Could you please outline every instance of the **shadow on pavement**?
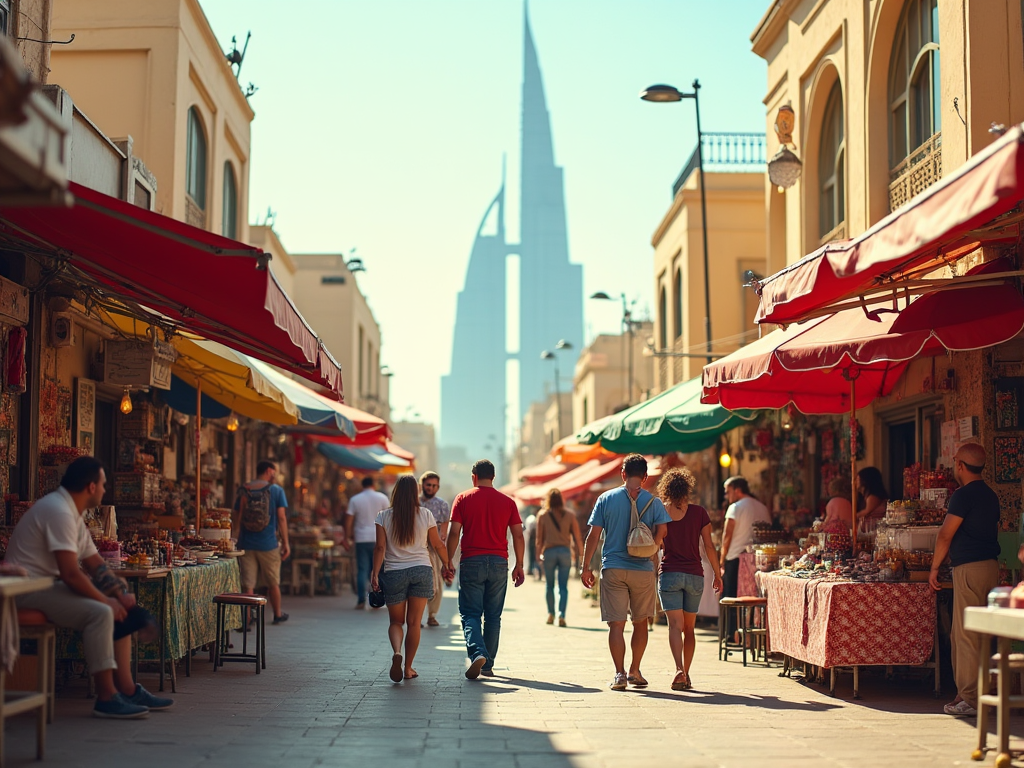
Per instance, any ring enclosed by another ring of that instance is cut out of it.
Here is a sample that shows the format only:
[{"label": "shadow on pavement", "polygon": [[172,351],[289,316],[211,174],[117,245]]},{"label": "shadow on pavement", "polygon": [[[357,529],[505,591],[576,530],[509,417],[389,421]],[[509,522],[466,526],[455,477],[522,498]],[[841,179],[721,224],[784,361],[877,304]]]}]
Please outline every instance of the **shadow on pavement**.
[{"label": "shadow on pavement", "polygon": [[687,694],[655,691],[636,689],[632,689],[633,693],[648,698],[670,700],[704,705],[708,704],[717,705],[746,706],[774,710],[788,710],[821,712],[840,708],[841,704],[835,704],[812,702],[786,701],[774,696],[742,696],[711,692],[692,691]]},{"label": "shadow on pavement", "polygon": [[515,678],[497,677],[484,681],[490,683],[503,683],[532,689],[569,694],[576,693],[601,693],[602,689],[583,686],[570,683],[551,683],[534,680],[527,680]]}]

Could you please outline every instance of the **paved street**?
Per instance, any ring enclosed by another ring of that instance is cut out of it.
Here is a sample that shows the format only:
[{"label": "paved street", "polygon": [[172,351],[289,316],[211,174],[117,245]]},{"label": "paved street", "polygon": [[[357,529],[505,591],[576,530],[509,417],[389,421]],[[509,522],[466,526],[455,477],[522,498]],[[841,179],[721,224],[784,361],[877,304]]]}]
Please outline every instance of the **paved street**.
[{"label": "paved street", "polygon": [[[716,660],[715,636],[708,630],[701,635],[693,671],[695,692],[671,692],[671,667],[664,626],[655,628],[643,668],[651,684],[649,691],[610,692],[607,687],[612,675],[604,627],[574,585],[567,629],[545,626],[542,585],[532,581],[509,593],[496,679],[464,680],[465,654],[457,624],[426,630],[416,665],[420,679],[394,686],[386,676],[391,653],[385,638],[385,613],[353,611],[354,598],[288,598],[289,623],[269,628],[268,669],[257,677],[249,665],[230,665],[214,674],[204,654],[197,657],[192,677],[180,680],[175,708],[141,721],[117,722],[93,719],[84,683],[63,692],[48,740],[46,765],[175,768],[198,766],[445,766],[529,768],[670,766],[929,766],[968,765],[974,737],[973,724],[946,717],[930,694],[930,680],[886,683],[871,677],[864,682],[863,701],[852,702],[850,676],[843,677],[836,700],[820,689],[778,677],[778,669],[748,668]],[[8,723],[7,765],[33,766],[33,722],[23,717]],[[444,617],[453,619],[457,611],[454,591],[444,602]],[[145,674],[142,682],[155,691],[155,678]]]}]

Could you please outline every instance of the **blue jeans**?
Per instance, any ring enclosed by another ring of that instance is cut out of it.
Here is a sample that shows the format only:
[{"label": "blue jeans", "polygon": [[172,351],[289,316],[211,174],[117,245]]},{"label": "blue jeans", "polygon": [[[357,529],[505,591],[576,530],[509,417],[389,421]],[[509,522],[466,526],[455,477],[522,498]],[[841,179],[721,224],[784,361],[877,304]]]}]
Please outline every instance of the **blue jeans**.
[{"label": "blue jeans", "polygon": [[559,592],[559,616],[564,619],[566,611],[568,596],[568,584],[571,561],[571,555],[569,547],[563,546],[547,547],[543,553],[543,563],[546,580],[546,595],[548,614],[554,614],[554,596],[556,572]]},{"label": "blue jeans", "polygon": [[469,660],[483,656],[487,659],[483,669],[492,669],[499,645],[500,622],[506,594],[508,579],[508,559],[500,556],[482,555],[462,559],[459,568],[459,607]]},{"label": "blue jeans", "polygon": [[359,603],[365,603],[368,593],[369,578],[372,570],[373,558],[373,553],[375,546],[375,542],[356,542],[355,548],[357,572],[356,587]]}]

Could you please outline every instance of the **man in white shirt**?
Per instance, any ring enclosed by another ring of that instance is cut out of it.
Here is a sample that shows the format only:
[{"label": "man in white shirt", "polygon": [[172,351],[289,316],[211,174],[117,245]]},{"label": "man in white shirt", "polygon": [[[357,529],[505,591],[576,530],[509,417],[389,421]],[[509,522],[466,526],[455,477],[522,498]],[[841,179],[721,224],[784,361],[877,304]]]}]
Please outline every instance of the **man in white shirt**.
[{"label": "man in white shirt", "polygon": [[156,697],[134,682],[131,675],[131,633],[150,618],[135,602],[135,596],[124,589],[124,583],[110,571],[97,551],[82,518],[83,511],[101,504],[105,491],[105,472],[100,462],[92,457],[81,457],[70,464],[58,489],[37,501],[14,529],[6,554],[7,563],[22,567],[30,576],[58,578],[50,589],[17,597],[18,607],[41,611],[53,624],[82,631],[87,666],[94,679],[97,698],[93,714],[98,717],[124,719],[147,717],[150,710],[165,709],[173,705],[173,700]]},{"label": "man in white shirt", "polygon": [[362,491],[351,498],[348,505],[346,521],[346,539],[349,546],[355,545],[357,573],[357,589],[358,601],[355,609],[364,609],[368,593],[369,578],[373,562],[373,551],[376,544],[376,530],[375,521],[378,513],[390,507],[390,502],[387,496],[374,489],[374,478],[367,476],[362,479]]},{"label": "man in white shirt", "polygon": [[[751,496],[747,480],[741,476],[731,476],[724,482],[725,499],[731,504],[726,511],[720,559],[723,583],[722,597],[737,597],[739,558],[747,546],[754,542],[753,525],[757,522],[771,523],[771,514],[762,502]],[[734,629],[730,623],[729,632]]]}]

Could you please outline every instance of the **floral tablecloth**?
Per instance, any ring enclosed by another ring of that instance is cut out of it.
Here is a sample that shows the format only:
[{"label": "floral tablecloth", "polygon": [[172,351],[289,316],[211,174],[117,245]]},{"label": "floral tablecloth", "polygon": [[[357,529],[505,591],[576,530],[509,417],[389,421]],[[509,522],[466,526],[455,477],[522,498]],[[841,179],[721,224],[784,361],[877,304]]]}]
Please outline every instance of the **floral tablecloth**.
[{"label": "floral tablecloth", "polygon": [[[167,656],[173,659],[182,658],[190,650],[212,642],[216,636],[216,609],[212,601],[215,594],[240,591],[239,569],[235,558],[193,566],[171,569],[166,581],[167,594],[166,615],[162,620]],[[74,630],[58,630],[57,645],[57,659],[84,660],[81,634]],[[155,580],[139,584],[138,602],[152,613],[158,616],[160,605],[160,590],[164,588],[164,581]],[[158,646],[154,644],[141,644],[140,658],[151,660],[159,658]],[[234,619],[229,613],[227,626],[239,626],[240,622],[235,608],[228,609],[236,612]]]},{"label": "floral tablecloth", "polygon": [[811,664],[826,668],[857,665],[912,665],[925,663],[931,659],[936,621],[936,596],[927,583],[873,583],[831,582],[818,579],[807,580],[781,575],[764,573],[759,575],[761,585],[767,595],[771,650]]},{"label": "floral tablecloth", "polygon": [[742,552],[739,557],[740,562],[738,571],[737,594],[738,597],[757,597],[761,595],[755,580],[756,568],[756,557],[754,553]]}]

